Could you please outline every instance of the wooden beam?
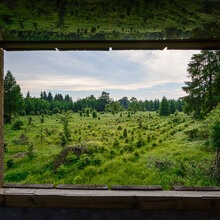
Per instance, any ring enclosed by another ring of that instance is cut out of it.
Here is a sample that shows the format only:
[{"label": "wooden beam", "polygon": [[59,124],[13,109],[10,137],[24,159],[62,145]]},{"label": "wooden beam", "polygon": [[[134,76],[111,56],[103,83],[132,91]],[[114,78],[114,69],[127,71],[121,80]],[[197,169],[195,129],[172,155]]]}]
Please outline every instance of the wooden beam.
[{"label": "wooden beam", "polygon": [[[4,59],[4,52],[2,48],[0,48],[0,189],[3,185],[4,179],[4,118],[3,114],[4,110],[4,83],[3,76],[4,78],[3,73]],[[0,41],[1,39],[1,32],[0,34]]]},{"label": "wooden beam", "polygon": [[88,209],[86,208],[103,209],[126,209],[159,210],[213,210],[220,210],[220,191],[205,191],[201,192],[191,191],[124,191],[116,190],[118,191],[106,190],[74,190],[52,189],[32,189],[10,188],[2,188],[0,191],[0,207],[26,207],[59,208],[81,208]]},{"label": "wooden beam", "polygon": [[149,191],[158,190],[162,190],[162,187],[159,185],[112,185],[111,188],[111,190],[121,190],[119,191],[125,190],[129,190],[133,191],[131,190],[143,191],[147,190]]},{"label": "wooden beam", "polygon": [[32,184],[26,183],[28,184],[22,183],[7,183],[3,185],[3,188],[28,188],[43,189],[52,189],[54,188],[54,184]]},{"label": "wooden beam", "polygon": [[58,184],[56,187],[56,189],[62,189],[77,190],[108,190],[108,185],[80,185],[64,184]]},{"label": "wooden beam", "polygon": [[220,188],[215,186],[172,186],[172,188],[170,189],[177,191],[220,191]]},{"label": "wooden beam", "polygon": [[198,50],[203,49],[220,49],[220,39],[210,40],[184,40],[180,39],[178,40],[113,40],[115,41],[109,40],[95,40],[61,41],[4,41],[0,41],[0,47],[4,48],[5,50],[12,51],[38,50],[56,50],[54,49],[63,50],[109,50],[110,47],[113,50],[155,50],[162,50],[167,47],[167,49],[187,50],[194,49]]}]

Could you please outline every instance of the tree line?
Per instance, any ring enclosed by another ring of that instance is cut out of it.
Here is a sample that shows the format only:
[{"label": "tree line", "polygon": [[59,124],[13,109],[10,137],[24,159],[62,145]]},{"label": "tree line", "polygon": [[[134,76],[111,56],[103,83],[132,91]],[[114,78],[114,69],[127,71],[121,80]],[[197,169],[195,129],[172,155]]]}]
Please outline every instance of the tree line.
[{"label": "tree line", "polygon": [[[140,111],[159,111],[162,102],[158,99],[152,100],[147,100],[143,101],[133,97],[129,100],[127,96],[115,101],[111,98],[109,93],[103,91],[99,97],[97,98],[93,95],[80,99],[73,101],[70,95],[63,95],[58,93],[53,96],[51,92],[42,91],[39,98],[35,97],[32,97],[29,91],[24,99],[20,87],[16,82],[15,78],[11,72],[12,71],[8,71],[5,77],[4,86],[5,90],[4,91],[5,98],[4,111],[5,121],[11,123],[12,114],[27,115],[55,114],[71,110],[74,112],[79,112],[85,109],[90,109],[91,113],[94,109],[98,112],[111,112],[114,114],[124,110],[133,111],[133,112]],[[183,110],[184,103],[181,99],[175,100],[168,100],[164,97],[167,101],[165,105],[168,109],[166,113],[167,114],[161,113],[161,115],[168,115],[174,113],[176,110],[181,111]]]}]

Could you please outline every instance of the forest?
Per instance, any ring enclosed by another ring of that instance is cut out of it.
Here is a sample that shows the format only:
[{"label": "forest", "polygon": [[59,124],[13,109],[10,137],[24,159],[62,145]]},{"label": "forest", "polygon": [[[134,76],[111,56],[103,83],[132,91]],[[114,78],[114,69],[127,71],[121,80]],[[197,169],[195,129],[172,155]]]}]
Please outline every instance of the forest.
[{"label": "forest", "polygon": [[210,51],[206,50],[193,55],[187,69],[189,79],[182,88],[187,95],[176,100],[166,98],[150,100],[139,100],[134,97],[130,98],[124,97],[118,100],[114,100],[107,91],[103,91],[98,98],[93,95],[73,101],[70,95],[54,94],[43,90],[38,97],[32,97],[29,91],[24,98],[20,87],[11,71],[7,71],[4,82],[4,116],[5,120],[4,131],[5,138],[4,142],[5,162],[5,182],[72,184],[108,184],[109,186],[117,184],[126,185],[160,185],[165,189],[169,189],[174,185],[184,185],[193,186],[214,185],[219,186],[220,182],[220,77],[220,51]]}]

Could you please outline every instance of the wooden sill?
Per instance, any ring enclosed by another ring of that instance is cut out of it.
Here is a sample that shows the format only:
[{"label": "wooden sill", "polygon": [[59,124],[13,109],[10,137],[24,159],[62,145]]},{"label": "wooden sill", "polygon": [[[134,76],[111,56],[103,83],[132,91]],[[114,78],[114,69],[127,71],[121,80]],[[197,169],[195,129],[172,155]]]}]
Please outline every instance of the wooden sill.
[{"label": "wooden sill", "polygon": [[153,210],[216,210],[220,210],[220,191],[137,191],[103,190],[85,190],[51,189],[11,188],[0,188],[0,207],[32,207],[63,208],[106,209],[130,209]]}]

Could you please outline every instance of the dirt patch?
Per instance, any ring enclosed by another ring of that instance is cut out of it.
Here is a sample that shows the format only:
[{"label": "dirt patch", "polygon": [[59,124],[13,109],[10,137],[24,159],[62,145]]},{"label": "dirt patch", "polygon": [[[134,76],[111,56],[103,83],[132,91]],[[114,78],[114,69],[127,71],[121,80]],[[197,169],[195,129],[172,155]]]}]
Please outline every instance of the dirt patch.
[{"label": "dirt patch", "polygon": [[67,158],[67,156],[70,152],[74,152],[79,158],[81,154],[86,153],[87,155],[88,151],[87,148],[83,146],[77,146],[71,147],[71,146],[69,147],[65,147],[67,148],[63,149],[61,153],[59,154],[54,162],[54,168],[55,172],[56,170],[60,165],[64,163],[68,163],[69,162]]},{"label": "dirt patch", "polygon": [[18,159],[23,157],[27,154],[25,153],[20,153],[22,152],[18,153],[12,155],[10,156],[14,159]]}]

